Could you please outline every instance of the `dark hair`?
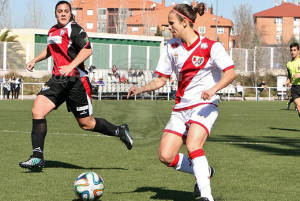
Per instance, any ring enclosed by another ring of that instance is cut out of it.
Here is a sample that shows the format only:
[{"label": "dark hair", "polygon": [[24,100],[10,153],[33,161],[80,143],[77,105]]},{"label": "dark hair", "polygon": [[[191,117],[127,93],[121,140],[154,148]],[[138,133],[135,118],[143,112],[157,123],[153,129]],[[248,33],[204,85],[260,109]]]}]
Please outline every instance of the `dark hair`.
[{"label": "dark hair", "polygon": [[297,43],[291,43],[290,45],[290,49],[294,48],[292,47],[297,47],[298,51],[299,49],[299,44]]},{"label": "dark hair", "polygon": [[67,4],[69,7],[71,14],[71,16],[70,21],[74,21],[74,15],[72,13],[72,8],[71,4],[67,1],[60,1],[56,4],[55,9],[55,13],[57,8],[57,7],[62,4]]},{"label": "dark hair", "polygon": [[[190,19],[192,22],[190,22],[189,23],[192,28],[193,26],[193,22],[195,22],[197,16],[197,12],[201,17],[204,13],[205,9],[205,5],[202,1],[201,3],[199,3],[194,7],[191,6],[187,4],[177,4],[173,9],[178,12]],[[184,17],[176,13],[177,18],[181,21],[185,20],[184,19]]]}]

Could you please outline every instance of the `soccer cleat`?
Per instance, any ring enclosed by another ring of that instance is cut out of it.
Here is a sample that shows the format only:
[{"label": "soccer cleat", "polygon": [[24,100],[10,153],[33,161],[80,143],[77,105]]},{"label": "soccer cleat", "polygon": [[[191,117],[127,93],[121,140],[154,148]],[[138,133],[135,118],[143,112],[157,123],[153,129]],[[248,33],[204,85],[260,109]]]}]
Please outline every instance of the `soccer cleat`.
[{"label": "soccer cleat", "polygon": [[290,109],[290,105],[288,101],[286,109],[289,110]]},{"label": "soccer cleat", "polygon": [[43,168],[45,166],[45,162],[44,159],[37,158],[32,156],[29,156],[31,157],[27,160],[23,162],[20,162],[19,165],[20,167],[25,168],[31,169],[32,168]]},{"label": "soccer cleat", "polygon": [[119,128],[119,133],[118,135],[120,139],[126,146],[128,150],[131,150],[133,145],[133,141],[132,137],[129,132],[129,128],[127,124],[122,124]]},{"label": "soccer cleat", "polygon": [[[201,195],[201,194],[198,187],[197,182],[194,187],[194,193],[193,193],[195,197],[200,197]],[[212,178],[215,172],[214,168],[210,166],[209,167],[210,178]]]}]

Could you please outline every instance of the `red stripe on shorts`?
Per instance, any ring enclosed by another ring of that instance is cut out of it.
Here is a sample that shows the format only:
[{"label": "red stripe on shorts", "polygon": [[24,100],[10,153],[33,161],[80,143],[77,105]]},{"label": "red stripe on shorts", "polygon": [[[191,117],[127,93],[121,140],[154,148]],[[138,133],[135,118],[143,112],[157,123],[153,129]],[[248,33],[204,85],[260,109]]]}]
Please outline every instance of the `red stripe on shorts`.
[{"label": "red stripe on shorts", "polygon": [[88,95],[91,101],[91,90],[89,84],[87,80],[87,77],[81,77],[81,80],[85,89],[85,90]]}]

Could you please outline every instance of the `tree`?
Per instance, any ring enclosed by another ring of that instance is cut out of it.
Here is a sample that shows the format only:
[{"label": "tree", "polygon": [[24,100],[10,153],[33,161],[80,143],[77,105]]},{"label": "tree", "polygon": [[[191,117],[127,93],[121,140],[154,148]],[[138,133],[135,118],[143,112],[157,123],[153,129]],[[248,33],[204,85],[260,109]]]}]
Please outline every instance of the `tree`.
[{"label": "tree", "polygon": [[162,36],[162,31],[161,31],[159,26],[157,26],[157,30],[156,31],[155,36]]},{"label": "tree", "polygon": [[9,6],[9,0],[0,0],[0,28],[7,27],[10,25],[9,8],[8,10]]},{"label": "tree", "polygon": [[[3,42],[8,42],[6,52],[7,50],[6,57],[6,61],[7,69],[12,70],[20,68],[25,66],[25,51],[21,44],[18,42],[16,38],[19,36],[15,35],[11,35],[10,32],[12,31],[8,30],[4,30],[0,35],[0,54],[4,55],[3,54],[4,49]],[[3,57],[0,57],[0,64],[3,64]]]},{"label": "tree", "polygon": [[253,19],[252,8],[250,5],[246,4],[241,4],[241,5],[236,8],[235,6],[233,12],[233,13],[235,24],[235,28],[238,36],[236,40],[237,40],[236,43],[238,47],[243,48],[254,48],[253,39],[255,35],[255,29]]},{"label": "tree", "polygon": [[39,5],[37,0],[28,0],[28,11],[29,15],[26,21],[27,27],[36,29],[40,27],[41,17],[41,12],[40,5]]}]

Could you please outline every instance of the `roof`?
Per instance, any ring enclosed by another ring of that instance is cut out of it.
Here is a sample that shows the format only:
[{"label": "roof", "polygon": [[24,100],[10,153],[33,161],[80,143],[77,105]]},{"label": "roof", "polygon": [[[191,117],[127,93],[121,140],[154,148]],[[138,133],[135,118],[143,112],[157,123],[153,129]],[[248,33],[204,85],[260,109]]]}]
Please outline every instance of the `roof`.
[{"label": "roof", "polygon": [[254,14],[255,19],[257,17],[300,17],[300,6],[296,5],[292,3],[284,3],[280,5]]},{"label": "roof", "polygon": [[[143,15],[141,14],[133,16],[128,18],[127,23],[128,24],[133,25],[137,25],[144,24],[143,19],[151,19],[151,22],[156,22],[156,24],[159,24],[168,25],[168,16],[169,12],[173,9],[173,6],[169,6],[161,9],[158,9],[153,11],[147,12]],[[217,18],[215,17],[217,16],[207,12],[199,18],[199,14],[196,19],[196,24],[203,24],[203,23],[207,24],[211,24],[211,26],[215,26],[216,22],[210,19]],[[233,25],[232,21],[228,19],[218,16],[218,26],[227,26],[232,27]]]},{"label": "roof", "polygon": [[98,0],[98,4],[97,2],[99,8],[129,8],[133,9],[148,8],[153,8],[151,7],[154,3],[155,4],[157,8],[161,8],[165,6],[161,4],[153,1],[148,0],[144,1],[140,0],[108,0],[102,1],[104,0]]}]

